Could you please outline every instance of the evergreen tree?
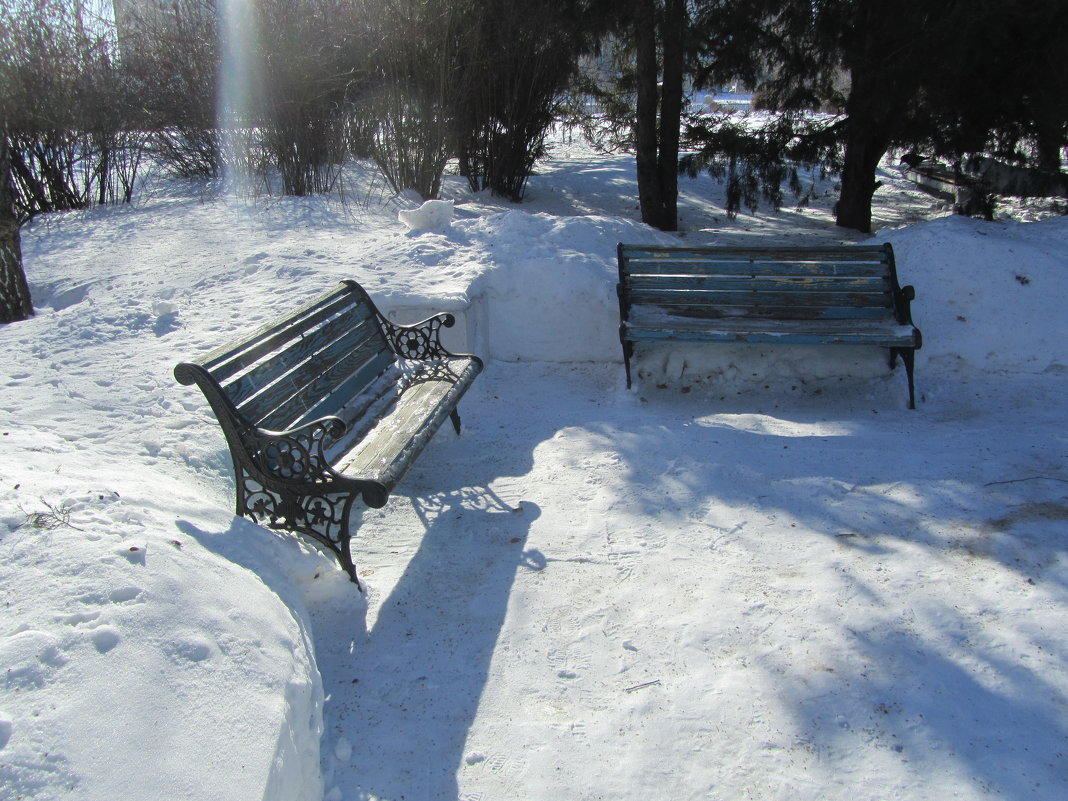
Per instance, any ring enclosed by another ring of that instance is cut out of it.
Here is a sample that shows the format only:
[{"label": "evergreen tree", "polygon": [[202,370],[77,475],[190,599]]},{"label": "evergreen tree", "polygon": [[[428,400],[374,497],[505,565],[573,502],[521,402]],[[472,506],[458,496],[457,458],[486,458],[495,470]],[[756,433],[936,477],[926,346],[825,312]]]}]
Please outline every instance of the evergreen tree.
[{"label": "evergreen tree", "polygon": [[[725,136],[712,125],[692,130],[702,151],[685,165],[691,170],[705,166],[730,173],[737,184],[760,182],[750,166],[758,163],[765,174],[775,178],[774,162],[798,153],[842,175],[836,222],[842,226],[870,232],[876,169],[888,151],[919,148],[959,163],[968,156],[990,151],[1022,163],[1054,165],[1064,143],[1068,81],[1062,55],[1068,42],[1068,19],[1061,0],[784,0],[702,0],[698,23],[710,33],[705,49],[709,80],[742,77],[757,87],[758,102],[785,115],[760,135],[775,144],[762,158],[738,159],[755,144],[741,135]],[[814,126],[804,113],[815,108],[834,113],[831,121]]]},{"label": "evergreen tree", "polygon": [[[683,82],[693,67],[689,12],[692,4],[682,0],[629,0],[613,9],[606,25],[611,34],[601,58],[590,62],[576,79],[574,91],[581,104],[573,110],[573,120],[581,124],[590,140],[604,150],[623,150],[635,152],[639,202],[643,222],[669,232],[677,229],[677,209],[680,135],[685,104]],[[594,99],[598,111],[588,111],[583,100]]]}]

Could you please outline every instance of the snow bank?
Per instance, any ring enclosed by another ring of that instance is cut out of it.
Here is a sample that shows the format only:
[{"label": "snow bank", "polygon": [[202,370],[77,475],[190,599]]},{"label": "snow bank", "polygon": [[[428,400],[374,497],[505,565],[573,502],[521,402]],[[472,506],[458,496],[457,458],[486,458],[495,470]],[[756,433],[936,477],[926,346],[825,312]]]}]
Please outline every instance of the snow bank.
[{"label": "snow bank", "polygon": [[615,292],[616,274],[616,244],[620,241],[676,241],[672,238],[626,219],[603,217],[560,217],[516,211],[510,211],[480,219],[464,228],[467,235],[478,243],[483,255],[484,272],[473,283],[469,293],[482,306],[487,354],[490,358],[511,361],[581,362],[615,360],[618,355],[618,303]]},{"label": "snow bank", "polygon": [[[0,798],[210,798],[318,801],[322,794],[319,757],[323,697],[302,590],[329,563],[324,557],[228,513],[232,488],[226,451],[200,400],[183,393],[169,373],[178,358],[201,352],[216,335],[214,325],[188,337],[189,297],[204,285],[201,310],[239,293],[257,260],[237,259],[220,266],[218,253],[203,273],[177,268],[164,207],[146,213],[66,215],[46,222],[24,239],[38,314],[30,320],[0,329],[0,357],[6,368],[0,423],[0,581],[4,602],[0,642]],[[160,240],[157,247],[137,254],[138,237],[122,235],[131,219]],[[99,226],[102,236],[94,245],[83,231]],[[200,235],[210,243],[218,232],[210,228]]]},{"label": "snow bank", "polygon": [[304,605],[297,591],[299,571],[280,568],[294,560],[280,544],[273,549],[261,529],[220,509],[205,513],[187,488],[104,457],[87,472],[64,438],[4,428],[5,444],[23,457],[5,468],[4,509],[11,510],[12,495],[25,516],[5,513],[0,578],[5,604],[0,660],[5,669],[1,706],[0,795],[6,798],[211,798],[317,801],[322,795],[318,753],[323,697]]},{"label": "snow bank", "polygon": [[892,242],[902,283],[913,283],[918,291],[912,313],[924,336],[924,347],[917,355],[917,363],[924,368],[1031,373],[1068,370],[1068,345],[1059,326],[1050,322],[1063,319],[1068,303],[1068,284],[1066,280],[1065,244],[1068,239],[1068,217],[1028,223],[1010,221],[990,223],[954,215],[901,229],[881,233],[875,240]]}]

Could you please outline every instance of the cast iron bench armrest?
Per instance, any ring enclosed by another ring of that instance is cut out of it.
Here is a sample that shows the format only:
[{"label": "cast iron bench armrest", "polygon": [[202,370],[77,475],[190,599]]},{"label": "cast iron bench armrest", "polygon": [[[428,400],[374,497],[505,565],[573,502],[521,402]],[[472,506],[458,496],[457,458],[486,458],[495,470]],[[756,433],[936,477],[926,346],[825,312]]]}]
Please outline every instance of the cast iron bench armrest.
[{"label": "cast iron bench armrest", "polygon": [[404,358],[416,360],[438,359],[456,355],[450,352],[443,344],[440,337],[442,328],[452,328],[456,321],[454,315],[446,312],[438,314],[413,324],[398,324],[385,318],[381,320],[386,336],[395,352]]}]

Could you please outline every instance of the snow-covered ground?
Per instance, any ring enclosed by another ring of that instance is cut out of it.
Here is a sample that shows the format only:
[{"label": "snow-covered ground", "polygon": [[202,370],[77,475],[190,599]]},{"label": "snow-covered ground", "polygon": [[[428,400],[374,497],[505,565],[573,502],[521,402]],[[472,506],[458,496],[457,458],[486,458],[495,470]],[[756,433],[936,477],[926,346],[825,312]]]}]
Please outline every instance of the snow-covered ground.
[{"label": "snow-covered ground", "polygon": [[[877,196],[878,242],[893,242],[902,281],[917,286],[914,315],[926,342],[917,359],[918,410],[907,411],[904,374],[886,372],[884,354],[871,349],[644,348],[636,390],[624,390],[614,284],[616,242],[864,241],[830,225],[831,192],[811,209],[724,218],[721,188],[706,178],[685,182],[678,238],[637,224],[632,162],[560,143],[518,207],[469,193],[457,177],[446,182],[453,220],[430,231],[410,230],[365,170],[347,175],[346,203],[319,198],[225,199],[201,184],[150,181],[135,206],[40,218],[23,237],[37,317],[0,330],[0,610],[0,798],[558,801],[562,799],[1050,799],[1068,798],[1068,337],[1068,220],[1015,211],[996,224],[946,216],[888,168]],[[443,429],[383,509],[362,514],[353,554],[368,592],[361,596],[332,561],[301,541],[233,517],[229,455],[201,396],[173,380],[170,369],[345,279],[356,278],[400,320],[443,308],[461,316],[454,342],[488,357],[488,367],[462,402],[463,436]]]}]

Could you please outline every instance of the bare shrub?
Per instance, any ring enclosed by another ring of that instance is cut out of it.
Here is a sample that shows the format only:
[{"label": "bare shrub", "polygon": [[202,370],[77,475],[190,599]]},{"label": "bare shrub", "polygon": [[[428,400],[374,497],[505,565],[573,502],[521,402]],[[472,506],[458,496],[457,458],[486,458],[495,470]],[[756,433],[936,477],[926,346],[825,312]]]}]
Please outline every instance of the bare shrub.
[{"label": "bare shrub", "polygon": [[354,4],[343,0],[264,0],[260,5],[261,63],[263,70],[263,113],[259,124],[263,149],[279,176],[284,194],[301,195],[331,191],[336,186],[347,151],[348,118],[347,93],[358,72],[358,53],[353,45],[355,22]]},{"label": "bare shrub", "polygon": [[372,88],[360,98],[354,107],[369,117],[374,126],[367,140],[370,154],[395,192],[413,190],[426,200],[438,196],[445,167],[453,151],[450,145],[453,115],[452,93],[456,87],[455,69],[459,55],[458,40],[462,23],[462,5],[444,0],[387,0],[376,4],[377,16],[371,17],[372,38],[377,44],[373,59]]},{"label": "bare shrub", "polygon": [[59,0],[39,0],[33,4],[4,0],[0,17],[0,67],[5,73],[3,83],[7,88],[5,122],[16,208],[22,219],[44,212],[83,208],[96,203],[128,201],[132,195],[145,141],[128,83],[123,78],[112,25],[95,16],[85,3]]},{"label": "bare shrub", "polygon": [[148,147],[156,161],[180,177],[217,177],[222,170],[220,138],[216,120],[219,52],[218,23],[215,0],[179,0],[152,6],[128,0],[116,4],[119,44],[126,73],[145,112],[145,125],[149,132]]}]

